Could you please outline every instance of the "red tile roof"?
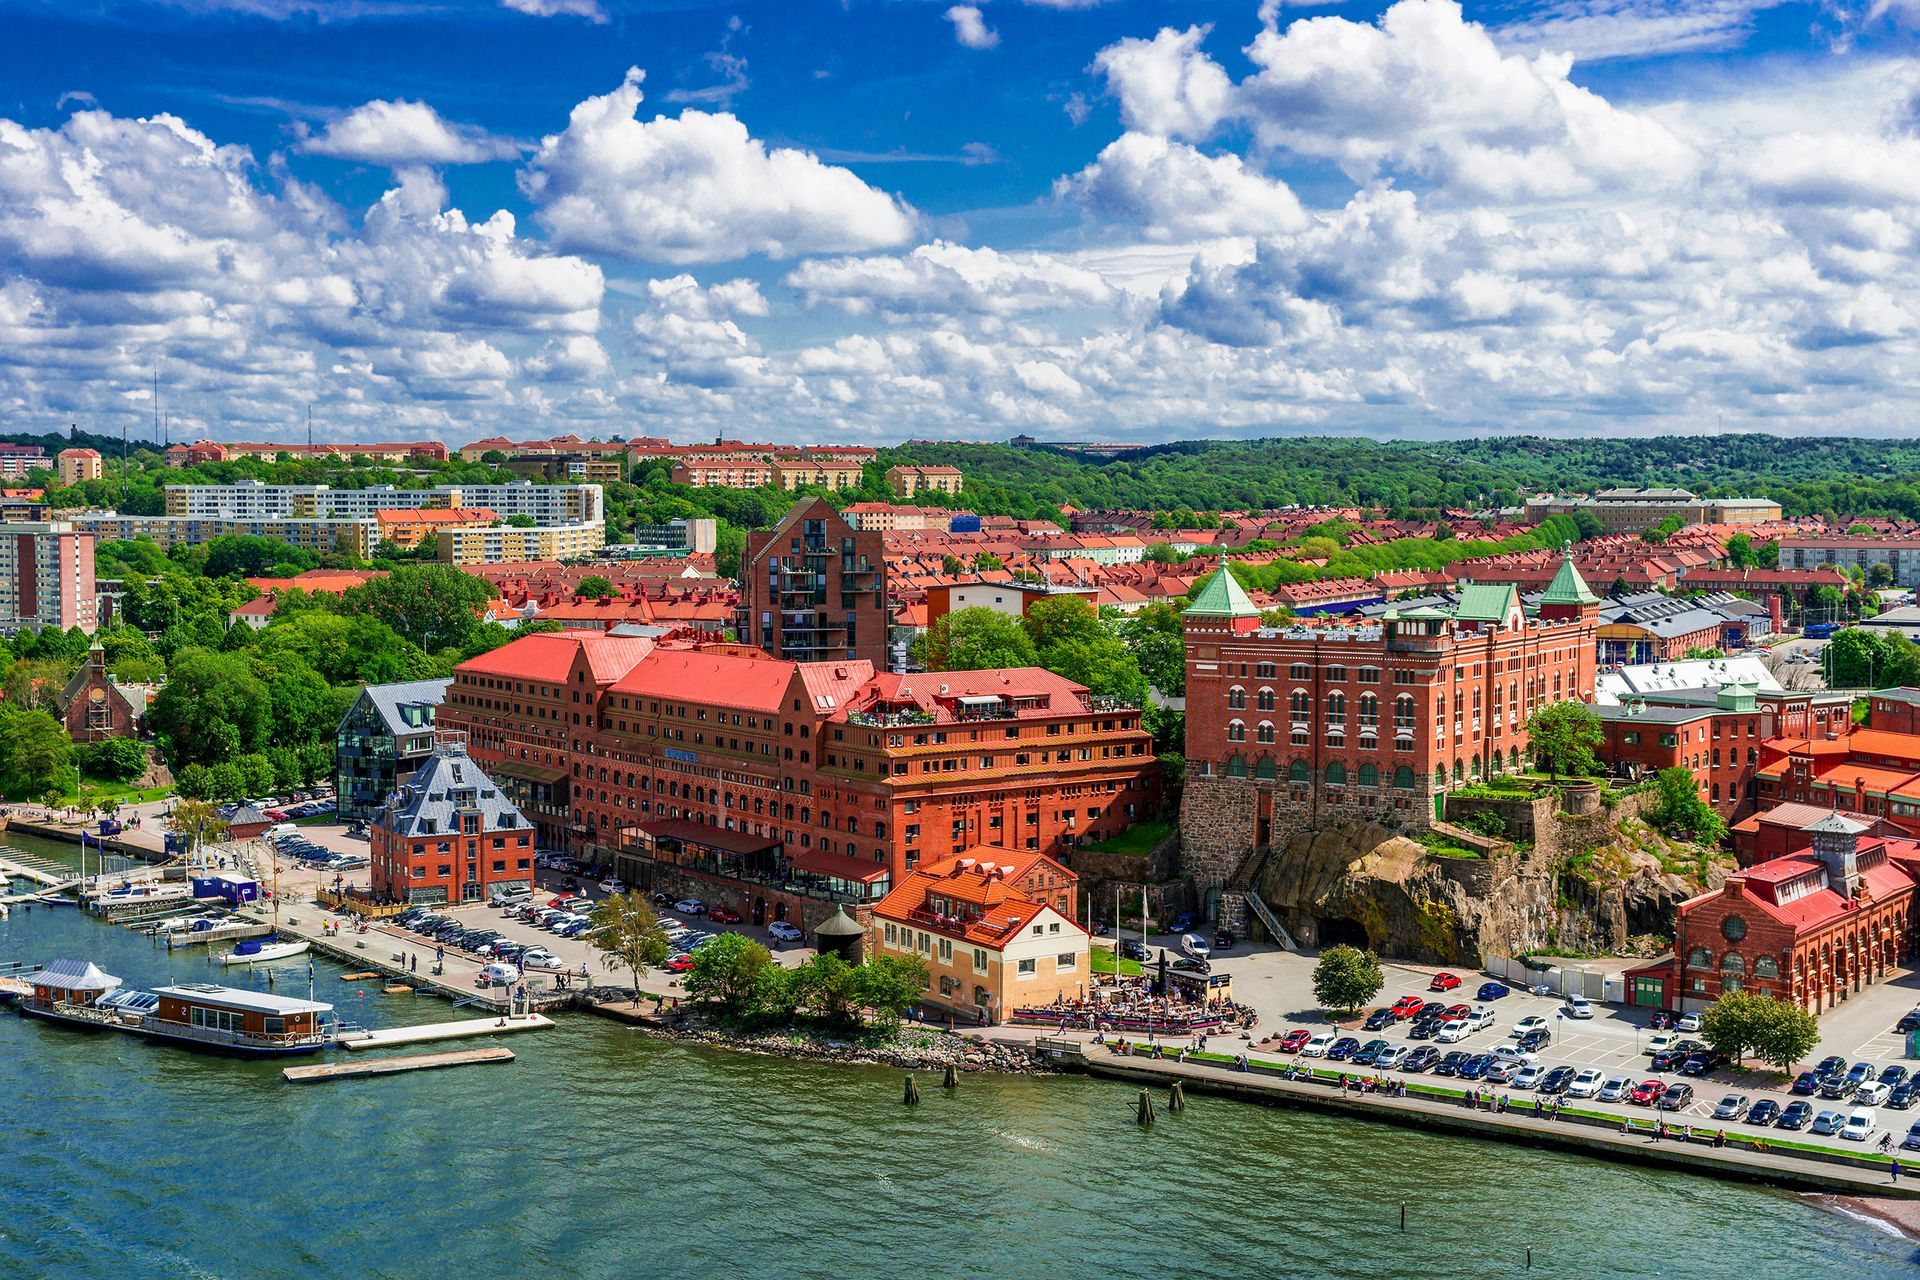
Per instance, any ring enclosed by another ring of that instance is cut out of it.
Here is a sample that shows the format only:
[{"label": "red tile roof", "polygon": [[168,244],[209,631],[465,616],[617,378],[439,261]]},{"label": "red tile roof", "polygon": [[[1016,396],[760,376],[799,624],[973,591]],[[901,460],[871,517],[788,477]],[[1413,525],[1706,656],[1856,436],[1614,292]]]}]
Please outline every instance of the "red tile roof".
[{"label": "red tile roof", "polygon": [[612,684],[644,658],[654,647],[652,639],[641,637],[613,637],[598,631],[579,630],[537,634],[523,637],[459,665],[456,671],[555,684],[566,682],[577,656],[585,654],[597,684]]},{"label": "red tile roof", "polygon": [[765,657],[751,657],[694,650],[655,649],[614,683],[611,693],[722,705],[769,714],[779,713],[796,664]]}]

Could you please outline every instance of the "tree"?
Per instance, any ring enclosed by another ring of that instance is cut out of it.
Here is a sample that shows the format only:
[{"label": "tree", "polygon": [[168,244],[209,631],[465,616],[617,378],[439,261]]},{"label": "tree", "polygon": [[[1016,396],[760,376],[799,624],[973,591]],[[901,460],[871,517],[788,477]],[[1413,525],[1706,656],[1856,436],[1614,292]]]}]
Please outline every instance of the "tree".
[{"label": "tree", "polygon": [[207,842],[218,842],[226,837],[228,828],[214,804],[204,799],[185,798],[176,800],[169,822],[172,830],[185,838],[189,856]]},{"label": "tree", "polygon": [[1565,701],[1537,707],[1526,721],[1534,767],[1546,769],[1554,780],[1564,774],[1578,777],[1590,775],[1596,769],[1595,750],[1604,742],[1604,733],[1598,717],[1591,708],[1580,702]]},{"label": "tree", "polygon": [[1004,560],[996,554],[984,551],[977,554],[974,559],[974,568],[976,572],[983,572],[1005,568]]},{"label": "tree", "polygon": [[1351,1013],[1374,998],[1384,986],[1384,975],[1377,956],[1373,953],[1342,944],[1324,950],[1314,970],[1313,985],[1316,999],[1323,1008],[1343,1009]]},{"label": "tree", "polygon": [[1797,1005],[1779,1001],[1762,992],[1741,990],[1725,992],[1702,1014],[1701,1035],[1717,1051],[1740,1063],[1750,1051],[1783,1072],[1811,1052],[1820,1040],[1818,1020]]},{"label": "tree", "polygon": [[163,753],[175,770],[189,763],[216,763],[264,747],[271,723],[272,709],[267,687],[254,673],[250,662],[243,656],[189,648],[175,659],[170,679],[155,698],[149,716]]},{"label": "tree", "polygon": [[1700,796],[1700,784],[1685,766],[1671,766],[1655,775],[1659,799],[1647,818],[1648,823],[1670,837],[1688,839],[1701,844],[1716,845],[1724,838],[1726,831],[1724,821]]},{"label": "tree", "polygon": [[742,934],[725,932],[692,951],[693,966],[682,979],[689,998],[719,1004],[728,1014],[737,1017],[749,1011],[759,983],[759,972],[773,962],[768,948]]},{"label": "tree", "polygon": [[464,646],[479,629],[482,612],[499,588],[450,564],[401,565],[388,574],[347,591],[344,600],[348,612],[373,617],[419,648],[431,652]]},{"label": "tree", "polygon": [[1920,648],[1897,631],[1847,628],[1834,635],[1822,654],[1830,686],[1837,688],[1885,688],[1920,683]]},{"label": "tree", "polygon": [[1151,686],[1167,697],[1182,697],[1185,693],[1185,646],[1179,610],[1171,604],[1155,603],[1135,613],[1121,628],[1122,639],[1127,643],[1142,674]]},{"label": "tree", "polygon": [[827,1021],[841,1025],[856,1025],[858,1001],[854,971],[840,956],[829,952],[815,956],[798,968],[806,975],[798,980],[804,985],[808,1003]]},{"label": "tree", "polygon": [[213,578],[259,576],[291,567],[296,573],[318,566],[318,557],[312,553],[275,539],[250,535],[224,535],[210,540],[206,545],[205,574]]},{"label": "tree", "polygon": [[195,763],[184,766],[176,775],[175,789],[178,796],[192,800],[208,800],[214,797],[213,782],[210,767]]},{"label": "tree", "polygon": [[0,793],[13,800],[28,800],[56,790],[63,794],[77,786],[77,773],[73,765],[73,745],[63,725],[46,711],[0,704]]},{"label": "tree", "polygon": [[944,614],[926,632],[925,665],[929,670],[960,670],[999,669],[1037,665],[1034,642],[1019,620],[989,608],[973,607]]},{"label": "tree", "polygon": [[[1598,518],[1590,511],[1583,509],[1577,509],[1572,512],[1571,518],[1577,531],[1577,541],[1583,542],[1604,536],[1605,529]],[[1745,535],[1733,535],[1738,538]]]},{"label": "tree", "polygon": [[589,575],[581,580],[573,593],[578,597],[604,600],[613,598],[618,592],[610,579],[601,575]]},{"label": "tree", "polygon": [[1644,542],[1657,545],[1663,543],[1676,532],[1685,527],[1685,522],[1680,516],[1670,515],[1651,527],[1643,531],[1641,537]]},{"label": "tree", "polygon": [[88,776],[124,783],[139,777],[146,769],[148,761],[146,748],[139,742],[131,739],[117,738],[83,745],[75,749],[81,771]]},{"label": "tree", "polygon": [[854,970],[854,992],[859,1004],[873,1011],[880,1025],[887,1027],[897,1025],[901,1015],[909,1006],[925,997],[929,984],[929,973],[925,962],[914,956],[877,955],[868,959]]},{"label": "tree", "polygon": [[609,963],[617,963],[631,972],[636,1001],[640,994],[642,973],[663,964],[668,956],[668,940],[651,905],[639,890],[631,890],[600,900],[592,914],[588,939]]}]

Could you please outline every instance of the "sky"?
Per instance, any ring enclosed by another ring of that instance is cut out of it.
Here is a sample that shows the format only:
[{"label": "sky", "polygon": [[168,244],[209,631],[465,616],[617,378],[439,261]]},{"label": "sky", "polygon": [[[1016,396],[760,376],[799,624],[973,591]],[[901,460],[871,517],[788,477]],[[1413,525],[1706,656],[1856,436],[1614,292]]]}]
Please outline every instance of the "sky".
[{"label": "sky", "polygon": [[302,439],[376,440],[617,435],[882,443],[912,438],[1177,440],[1315,433],[1395,438],[1516,432],[1601,437],[1724,431],[1904,435],[1920,416],[1920,0],[1420,0],[1305,4],[1290,0],[799,0],[730,4],[669,0],[0,0],[0,431],[151,431],[157,403],[172,438]]}]

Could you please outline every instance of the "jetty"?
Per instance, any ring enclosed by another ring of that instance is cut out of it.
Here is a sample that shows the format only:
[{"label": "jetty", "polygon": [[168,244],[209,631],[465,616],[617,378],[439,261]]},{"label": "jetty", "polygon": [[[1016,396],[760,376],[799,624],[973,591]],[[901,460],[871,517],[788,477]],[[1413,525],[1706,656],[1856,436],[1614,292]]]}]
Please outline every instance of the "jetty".
[{"label": "jetty", "polygon": [[199,931],[185,930],[166,935],[169,950],[233,940],[264,937],[273,933],[272,925],[263,923],[237,922]]},{"label": "jetty", "polygon": [[290,1082],[314,1082],[387,1075],[473,1064],[511,1062],[516,1055],[506,1047],[494,1046],[488,1048],[454,1051],[284,1068],[282,1077]]},{"label": "jetty", "polygon": [[351,1050],[365,1050],[546,1029],[557,1025],[543,1014],[534,1013],[510,1017],[493,1017],[374,1030],[347,1032],[336,1038],[336,1045]]}]

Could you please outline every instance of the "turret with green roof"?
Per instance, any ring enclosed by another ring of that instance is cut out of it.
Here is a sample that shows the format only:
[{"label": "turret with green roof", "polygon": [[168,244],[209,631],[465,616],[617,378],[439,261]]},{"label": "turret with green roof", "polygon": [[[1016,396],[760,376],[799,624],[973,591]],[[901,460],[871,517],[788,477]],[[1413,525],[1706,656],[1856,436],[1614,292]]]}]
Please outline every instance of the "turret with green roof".
[{"label": "turret with green roof", "polygon": [[1219,570],[1195,595],[1189,605],[1183,612],[1183,617],[1194,619],[1258,619],[1260,611],[1228,569],[1224,554],[1220,560]]},{"label": "turret with green roof", "polygon": [[1599,598],[1590,588],[1573,563],[1570,543],[1563,546],[1563,563],[1540,599],[1539,615],[1542,620],[1553,621],[1579,619],[1588,609],[1598,606]]}]

